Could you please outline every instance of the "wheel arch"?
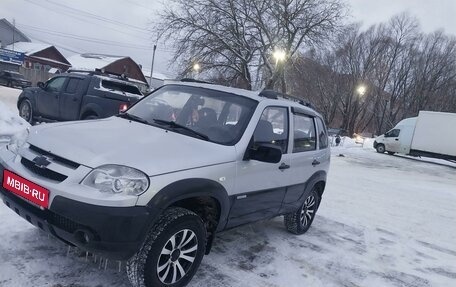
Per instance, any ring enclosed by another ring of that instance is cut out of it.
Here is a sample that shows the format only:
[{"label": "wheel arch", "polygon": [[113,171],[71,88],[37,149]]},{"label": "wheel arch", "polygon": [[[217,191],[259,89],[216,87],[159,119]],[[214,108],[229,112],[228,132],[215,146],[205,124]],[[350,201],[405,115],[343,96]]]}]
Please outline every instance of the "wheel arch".
[{"label": "wheel arch", "polygon": [[306,185],[306,187],[299,201],[301,205],[305,199],[307,194],[309,194],[311,190],[315,187],[316,188],[320,198],[321,201],[326,185],[327,174],[326,171],[321,170],[316,172],[315,172],[309,179]]},{"label": "wheel arch", "polygon": [[194,212],[200,216],[205,224],[208,234],[208,244],[206,253],[209,252],[215,233],[224,229],[228,216],[230,207],[230,203],[228,195],[224,187],[219,183],[212,180],[200,178],[191,178],[177,181],[168,185],[161,190],[149,201],[148,206],[153,209],[157,209],[164,210],[169,207],[173,206],[186,208]]},{"label": "wheel arch", "polygon": [[89,103],[91,104],[88,104],[83,107],[82,108],[80,114],[80,119],[84,119],[86,117],[90,115],[95,115],[99,117],[100,117],[103,115],[103,111],[101,107],[101,106],[98,105],[93,103]]}]

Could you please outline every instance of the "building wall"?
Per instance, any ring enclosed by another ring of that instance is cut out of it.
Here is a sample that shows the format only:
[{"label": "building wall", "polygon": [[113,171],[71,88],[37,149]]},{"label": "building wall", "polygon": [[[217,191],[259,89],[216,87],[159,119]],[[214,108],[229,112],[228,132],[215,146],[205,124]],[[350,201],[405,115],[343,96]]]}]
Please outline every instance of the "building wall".
[{"label": "building wall", "polygon": [[29,56],[45,58],[47,59],[51,59],[59,62],[66,63],[70,66],[70,64],[67,60],[58,50],[53,47],[50,47],[41,51],[37,52]]},{"label": "building wall", "polygon": [[0,38],[1,46],[0,48],[2,48],[13,43],[13,39],[14,37],[14,42],[22,41],[23,42],[27,42],[31,41],[29,39],[24,37],[19,33],[13,33],[14,29],[10,25],[6,23],[4,19],[0,19]]},{"label": "building wall", "polygon": [[120,74],[125,74],[127,77],[146,82],[146,80],[141,70],[137,64],[130,58],[125,58],[114,62],[110,64],[104,68],[106,72],[108,72]]}]

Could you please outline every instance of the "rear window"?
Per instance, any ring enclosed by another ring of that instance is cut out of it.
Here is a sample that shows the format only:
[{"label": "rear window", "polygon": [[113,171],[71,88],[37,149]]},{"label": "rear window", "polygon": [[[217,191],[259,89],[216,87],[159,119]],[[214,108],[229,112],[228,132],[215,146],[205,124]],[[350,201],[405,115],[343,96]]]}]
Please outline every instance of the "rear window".
[{"label": "rear window", "polygon": [[135,85],[130,85],[119,82],[106,80],[102,80],[101,83],[102,87],[103,87],[109,90],[122,92],[125,93],[129,93],[133,94],[142,95],[138,87],[134,86]]}]

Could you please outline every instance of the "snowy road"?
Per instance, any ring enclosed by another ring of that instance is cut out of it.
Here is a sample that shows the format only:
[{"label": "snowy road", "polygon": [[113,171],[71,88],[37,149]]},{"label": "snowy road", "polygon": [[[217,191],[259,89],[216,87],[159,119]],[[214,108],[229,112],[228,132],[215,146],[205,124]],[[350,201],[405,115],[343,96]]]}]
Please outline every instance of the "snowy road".
[{"label": "snowy road", "polygon": [[[281,217],[270,221],[260,222],[221,233],[217,236],[212,253],[204,258],[202,265],[190,285],[195,287],[232,286],[402,286],[410,287],[441,286],[456,286],[456,164],[433,160],[425,161],[377,153],[372,149],[363,149],[359,147],[334,148],[329,179],[320,209],[310,231],[300,237],[285,232]],[[59,287],[88,287],[129,286],[125,273],[117,271],[117,262],[109,262],[107,270],[100,268],[100,261],[94,262],[94,258],[80,257],[74,249],[68,255],[66,245],[41,232],[0,203],[0,287],[42,286]],[[0,133],[7,129],[21,128],[21,123],[17,121],[14,95],[19,93],[11,89],[0,87]]]},{"label": "snowy road", "polygon": [[[204,258],[201,266],[190,286],[408,286],[456,286],[456,167],[452,164],[444,165],[384,154],[377,154],[374,150],[358,148],[334,148],[328,185],[318,214],[309,232],[301,236],[291,235],[284,230],[281,218],[249,225],[221,233],[217,236],[212,253]],[[78,256],[74,250],[68,256],[65,245],[46,235],[19,217],[5,206],[1,205],[0,210],[0,286],[32,286],[73,287],[128,286],[128,282],[123,272],[118,273],[116,262],[109,262],[107,270],[99,269],[99,264]],[[341,152],[346,157],[338,157]]]}]

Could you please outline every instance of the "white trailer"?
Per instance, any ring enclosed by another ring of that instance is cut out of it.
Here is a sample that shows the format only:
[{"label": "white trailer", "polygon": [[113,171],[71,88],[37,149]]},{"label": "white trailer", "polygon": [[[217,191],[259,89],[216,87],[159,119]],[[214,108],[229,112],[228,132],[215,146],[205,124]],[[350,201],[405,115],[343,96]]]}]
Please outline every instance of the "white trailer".
[{"label": "white trailer", "polygon": [[456,160],[456,113],[446,113],[438,112],[420,111],[418,117],[404,119],[397,124],[394,128],[383,135],[377,137],[374,143],[374,148],[381,153],[387,152],[390,154],[398,153],[415,156],[421,156],[445,159],[450,160]]}]

